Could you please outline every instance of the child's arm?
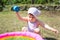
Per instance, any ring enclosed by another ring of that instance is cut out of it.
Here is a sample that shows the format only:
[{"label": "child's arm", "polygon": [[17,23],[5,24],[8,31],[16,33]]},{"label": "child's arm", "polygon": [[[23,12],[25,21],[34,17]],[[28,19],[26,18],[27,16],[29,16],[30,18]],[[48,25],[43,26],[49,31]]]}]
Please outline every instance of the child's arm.
[{"label": "child's arm", "polygon": [[58,33],[58,30],[55,29],[46,24],[41,21],[39,22],[41,26],[52,31],[56,33]]},{"label": "child's arm", "polygon": [[19,14],[19,12],[16,12],[17,17],[21,20],[24,21],[28,21],[28,17],[21,17]]}]

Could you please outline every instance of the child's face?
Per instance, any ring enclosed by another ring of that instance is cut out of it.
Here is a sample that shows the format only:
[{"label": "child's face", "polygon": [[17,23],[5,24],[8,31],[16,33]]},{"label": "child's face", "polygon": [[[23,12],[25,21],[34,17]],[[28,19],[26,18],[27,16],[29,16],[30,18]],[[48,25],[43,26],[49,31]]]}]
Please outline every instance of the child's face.
[{"label": "child's face", "polygon": [[36,20],[35,16],[31,14],[28,15],[31,22],[35,22]]}]

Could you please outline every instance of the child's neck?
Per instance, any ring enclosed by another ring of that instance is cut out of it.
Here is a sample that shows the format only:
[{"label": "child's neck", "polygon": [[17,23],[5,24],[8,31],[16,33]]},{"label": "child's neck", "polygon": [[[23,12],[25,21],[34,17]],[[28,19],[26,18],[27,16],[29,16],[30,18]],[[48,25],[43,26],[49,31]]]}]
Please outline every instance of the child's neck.
[{"label": "child's neck", "polygon": [[29,21],[33,23],[37,21],[37,19],[33,21]]}]

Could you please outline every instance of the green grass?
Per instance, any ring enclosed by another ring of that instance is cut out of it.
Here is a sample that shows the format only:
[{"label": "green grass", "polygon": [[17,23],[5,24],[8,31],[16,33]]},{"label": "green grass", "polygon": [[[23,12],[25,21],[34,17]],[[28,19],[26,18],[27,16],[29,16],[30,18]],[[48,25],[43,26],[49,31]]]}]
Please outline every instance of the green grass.
[{"label": "green grass", "polygon": [[[16,15],[15,12],[9,11],[2,11],[4,12],[0,12],[0,34],[8,32],[14,32],[21,31],[21,29],[25,24],[26,26],[26,23],[22,21],[19,20]],[[40,20],[41,20],[49,25],[54,28],[56,28],[60,33],[60,12],[58,11],[42,11],[41,17],[40,15],[38,18]],[[58,35],[53,32],[49,30],[43,29],[45,28],[40,27],[41,31],[41,34],[45,37],[55,38],[54,39],[60,40],[60,34],[58,34]],[[27,16],[27,11],[21,11],[20,14],[21,15],[23,16]]]}]

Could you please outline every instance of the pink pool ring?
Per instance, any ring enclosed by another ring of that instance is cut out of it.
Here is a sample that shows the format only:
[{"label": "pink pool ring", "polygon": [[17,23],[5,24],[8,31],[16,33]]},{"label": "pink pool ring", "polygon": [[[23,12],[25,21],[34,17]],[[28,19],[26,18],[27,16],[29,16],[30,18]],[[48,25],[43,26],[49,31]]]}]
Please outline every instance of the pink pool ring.
[{"label": "pink pool ring", "polygon": [[39,35],[34,33],[28,32],[7,32],[9,33],[0,34],[0,40],[5,40],[9,38],[19,37],[24,38],[30,38],[32,40],[43,40],[43,38]]}]

